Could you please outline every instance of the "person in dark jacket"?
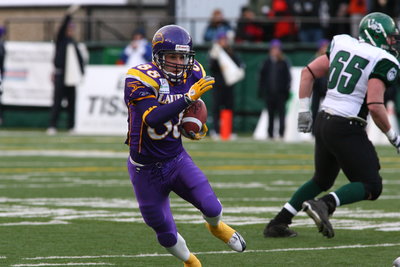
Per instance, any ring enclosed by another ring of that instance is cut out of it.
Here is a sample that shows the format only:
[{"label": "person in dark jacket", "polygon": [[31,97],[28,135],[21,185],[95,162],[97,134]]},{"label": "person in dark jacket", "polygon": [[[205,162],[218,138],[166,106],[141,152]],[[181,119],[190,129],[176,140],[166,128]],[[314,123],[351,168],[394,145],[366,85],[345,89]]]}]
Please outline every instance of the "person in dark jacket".
[{"label": "person in dark jacket", "polygon": [[54,61],[55,71],[53,79],[54,83],[54,87],[53,104],[51,108],[49,127],[47,131],[49,135],[55,134],[62,107],[62,102],[65,98],[68,102],[67,111],[68,115],[67,126],[68,130],[74,129],[75,119],[76,84],[74,84],[67,80],[68,71],[70,71],[67,66],[67,57],[68,59],[67,51],[70,44],[73,47],[72,52],[76,52],[71,56],[76,56],[80,66],[75,66],[75,68],[79,68],[81,73],[84,74],[84,66],[83,59],[76,42],[73,37],[74,35],[75,26],[72,22],[72,16],[79,8],[79,6],[73,5],[67,11],[57,35],[55,47],[55,54]]},{"label": "person in dark jacket", "polygon": [[274,136],[274,121],[276,114],[279,118],[279,137],[284,138],[285,129],[286,103],[289,98],[290,88],[291,82],[290,65],[283,53],[281,47],[281,42],[277,39],[273,39],[270,43],[269,55],[264,62],[260,71],[259,88],[259,97],[265,101],[268,113],[268,137],[273,140]]}]

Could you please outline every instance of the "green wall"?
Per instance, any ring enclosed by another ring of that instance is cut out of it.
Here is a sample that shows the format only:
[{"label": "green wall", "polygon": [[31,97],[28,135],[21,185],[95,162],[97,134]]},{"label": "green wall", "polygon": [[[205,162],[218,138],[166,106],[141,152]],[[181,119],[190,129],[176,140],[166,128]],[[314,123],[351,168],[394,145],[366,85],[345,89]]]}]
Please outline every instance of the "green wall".
[{"label": "green wall", "polygon": [[[264,102],[259,99],[257,95],[258,90],[259,72],[262,63],[268,55],[268,47],[265,45],[260,45],[256,46],[239,46],[235,48],[240,58],[245,65],[245,78],[234,86],[235,94],[235,106],[234,129],[238,132],[244,132],[251,133],[255,128],[259,118],[260,113],[264,106]],[[297,50],[295,46],[290,46],[284,47],[284,52],[293,66],[304,66],[313,58],[315,49],[314,47],[303,47]],[[207,54],[208,47],[197,47],[196,52],[196,58],[204,67],[207,72],[208,68]],[[211,109],[212,103],[212,94],[208,93],[202,97],[205,101],[209,109]]]}]

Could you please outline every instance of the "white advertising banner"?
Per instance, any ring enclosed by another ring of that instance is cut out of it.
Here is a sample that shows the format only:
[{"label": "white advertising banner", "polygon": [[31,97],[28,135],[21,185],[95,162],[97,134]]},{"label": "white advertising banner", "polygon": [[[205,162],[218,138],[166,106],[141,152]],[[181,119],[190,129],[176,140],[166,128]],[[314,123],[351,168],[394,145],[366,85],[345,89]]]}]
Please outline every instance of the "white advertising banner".
[{"label": "white advertising banner", "polygon": [[127,109],[124,102],[124,83],[125,75],[128,70],[126,66],[118,66],[90,65],[86,67],[83,82],[77,89],[76,121],[74,130],[77,134],[106,135],[126,135],[127,129]]},{"label": "white advertising banner", "polygon": [[35,106],[50,106],[52,102],[53,82],[52,84],[53,62],[54,46],[52,43],[38,42],[19,42],[7,41],[5,44],[6,53],[5,66],[5,76],[3,80],[3,88],[4,92],[2,96],[2,103],[6,105]]}]

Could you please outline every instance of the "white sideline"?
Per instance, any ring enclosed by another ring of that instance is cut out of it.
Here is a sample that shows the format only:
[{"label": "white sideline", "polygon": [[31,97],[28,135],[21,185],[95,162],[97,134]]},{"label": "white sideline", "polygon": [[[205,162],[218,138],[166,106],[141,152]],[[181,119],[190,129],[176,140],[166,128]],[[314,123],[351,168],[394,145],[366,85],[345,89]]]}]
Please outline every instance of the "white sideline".
[{"label": "white sideline", "polygon": [[[280,249],[260,250],[247,250],[242,253],[262,253],[285,252],[299,251],[320,250],[345,249],[360,248],[383,247],[387,247],[400,246],[400,243],[384,243],[382,244],[375,244],[367,245],[357,244],[353,245],[333,246],[309,248],[284,248]],[[170,254],[163,254],[154,253],[150,254],[125,255],[109,255],[87,256],[54,256],[42,257],[24,258],[24,260],[38,260],[61,259],[85,259],[108,258],[130,258],[153,257],[158,257],[173,256]],[[229,250],[231,251],[218,251],[198,252],[193,253],[197,255],[212,254],[236,254],[237,252]]]},{"label": "white sideline", "polygon": [[97,150],[6,150],[8,151],[2,150],[4,151],[0,151],[0,156],[52,156],[75,157],[84,157],[105,158],[109,157],[112,158],[128,158],[128,152],[103,151]]},{"label": "white sideline", "polygon": [[46,266],[82,266],[95,265],[102,266],[106,265],[110,266],[111,265],[116,265],[114,264],[100,262],[102,263],[47,263],[29,264],[20,264],[10,265],[13,267],[29,267]]}]

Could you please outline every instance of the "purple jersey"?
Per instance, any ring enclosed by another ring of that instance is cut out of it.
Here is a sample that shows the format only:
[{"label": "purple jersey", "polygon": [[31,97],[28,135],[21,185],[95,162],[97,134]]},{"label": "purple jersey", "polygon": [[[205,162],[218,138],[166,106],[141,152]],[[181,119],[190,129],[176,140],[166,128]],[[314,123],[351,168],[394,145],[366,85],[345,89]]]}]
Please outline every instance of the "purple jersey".
[{"label": "purple jersey", "polygon": [[[128,70],[125,82],[125,102],[128,108],[128,134],[126,142],[130,147],[130,153],[135,162],[139,155],[141,163],[160,161],[173,157],[180,153],[183,149],[179,127],[183,113],[183,108],[179,109],[175,115],[169,118],[164,122],[153,127],[149,126],[146,122],[145,118],[155,109],[178,100],[183,100],[183,96],[190,88],[195,83],[200,79],[205,76],[205,72],[201,64],[196,61],[191,75],[180,84],[172,84],[165,78],[161,70],[153,63],[148,63],[139,65]],[[143,162],[143,158],[147,160]]]}]

